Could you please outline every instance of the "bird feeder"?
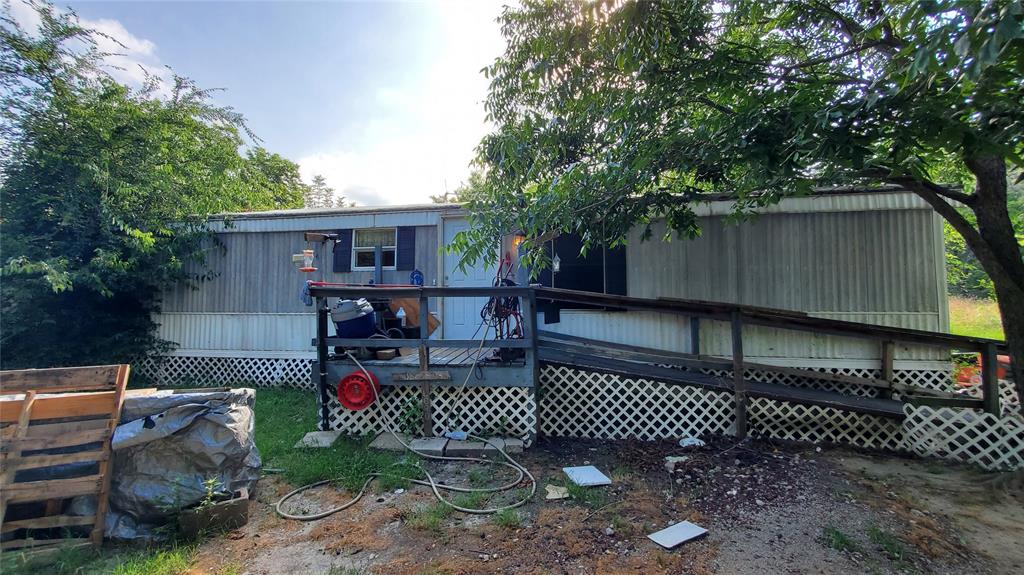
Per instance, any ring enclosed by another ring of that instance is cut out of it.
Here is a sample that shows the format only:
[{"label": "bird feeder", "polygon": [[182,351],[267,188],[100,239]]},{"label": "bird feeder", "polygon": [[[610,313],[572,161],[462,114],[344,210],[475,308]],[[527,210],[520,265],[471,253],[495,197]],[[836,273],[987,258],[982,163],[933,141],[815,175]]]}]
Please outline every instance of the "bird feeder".
[{"label": "bird feeder", "polygon": [[316,272],[317,268],[313,266],[314,256],[314,250],[310,249],[306,249],[302,251],[302,264],[299,269],[300,272],[309,273]]}]

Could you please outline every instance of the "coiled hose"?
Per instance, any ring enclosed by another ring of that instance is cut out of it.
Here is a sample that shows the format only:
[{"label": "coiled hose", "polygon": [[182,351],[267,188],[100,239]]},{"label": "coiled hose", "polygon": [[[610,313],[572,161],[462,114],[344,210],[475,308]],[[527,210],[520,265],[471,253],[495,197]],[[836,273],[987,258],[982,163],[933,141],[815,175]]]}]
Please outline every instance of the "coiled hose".
[{"label": "coiled hose", "polygon": [[[462,457],[440,456],[420,452],[410,446],[395,432],[385,410],[383,411],[388,432],[407,450],[425,459],[445,461],[464,461],[500,465],[514,469],[517,473],[516,479],[508,483],[496,487],[480,488],[470,488],[438,484],[424,467],[418,466],[426,478],[425,480],[400,476],[412,484],[429,486],[438,500],[442,503],[458,511],[471,514],[491,514],[522,506],[536,494],[536,480],[530,472],[502,449],[487,439],[473,435],[467,436],[495,448],[504,458],[505,462],[472,457]],[[530,481],[530,494],[512,504],[496,507],[479,509],[460,506],[444,498],[440,491],[447,491],[465,493],[495,493],[514,489],[526,476]],[[298,488],[283,496],[275,506],[275,511],[281,518],[303,521],[319,520],[346,509],[357,503],[362,498],[372,481],[386,473],[378,472],[368,475],[356,496],[346,503],[319,513],[304,515],[291,514],[283,511],[284,504],[291,498],[308,490],[336,481],[341,478],[328,479]],[[372,377],[362,364],[350,353],[345,351],[349,358],[353,360],[369,381]],[[374,395],[374,403],[380,402],[375,386],[371,385]]]}]

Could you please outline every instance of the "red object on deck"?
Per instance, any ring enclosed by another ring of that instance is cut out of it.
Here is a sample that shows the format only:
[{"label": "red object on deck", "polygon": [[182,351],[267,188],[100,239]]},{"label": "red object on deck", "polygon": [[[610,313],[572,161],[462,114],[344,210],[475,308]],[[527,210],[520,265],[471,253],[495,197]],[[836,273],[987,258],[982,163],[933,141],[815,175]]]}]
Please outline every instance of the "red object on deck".
[{"label": "red object on deck", "polygon": [[362,371],[355,371],[343,377],[337,387],[337,397],[342,406],[350,410],[357,411],[362,410],[370,406],[380,392],[381,387],[377,378],[373,374],[368,372],[369,380]]}]

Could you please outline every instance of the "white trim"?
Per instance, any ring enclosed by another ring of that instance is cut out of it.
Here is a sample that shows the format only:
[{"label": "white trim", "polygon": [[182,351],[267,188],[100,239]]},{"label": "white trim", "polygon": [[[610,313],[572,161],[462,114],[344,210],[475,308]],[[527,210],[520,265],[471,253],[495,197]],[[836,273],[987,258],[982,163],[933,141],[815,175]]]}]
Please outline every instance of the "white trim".
[{"label": "white trim", "polygon": [[179,357],[205,357],[228,358],[255,358],[278,359],[305,359],[316,360],[316,351],[278,351],[256,350],[236,350],[230,349],[226,350],[210,349],[178,349],[164,355]]},{"label": "white trim", "polygon": [[356,246],[356,237],[359,231],[378,231],[390,229],[393,231],[394,241],[393,245],[384,245],[380,246],[382,251],[382,259],[384,251],[394,251],[394,257],[395,265],[380,267],[384,271],[393,271],[397,270],[397,227],[385,226],[387,227],[369,227],[357,228],[352,230],[352,245],[350,257],[351,271],[356,272],[371,272],[376,271],[376,266],[356,266],[356,254],[362,252],[375,252],[376,246]]}]

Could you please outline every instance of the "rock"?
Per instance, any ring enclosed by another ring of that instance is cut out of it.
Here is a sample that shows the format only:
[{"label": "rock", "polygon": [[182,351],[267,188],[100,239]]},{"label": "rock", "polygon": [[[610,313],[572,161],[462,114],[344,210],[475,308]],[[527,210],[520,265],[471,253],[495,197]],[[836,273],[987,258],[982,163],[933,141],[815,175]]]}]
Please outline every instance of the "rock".
[{"label": "rock", "polygon": [[763,500],[757,499],[755,501],[756,505],[761,506],[765,505],[765,503]]},{"label": "rock", "polygon": [[613,536],[615,533],[614,529],[610,526],[606,527],[604,531],[605,535],[609,536]]},{"label": "rock", "polygon": [[665,462],[664,466],[669,473],[673,473],[677,464],[687,461],[690,458],[687,456],[668,456],[664,458]]}]

